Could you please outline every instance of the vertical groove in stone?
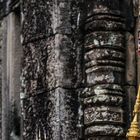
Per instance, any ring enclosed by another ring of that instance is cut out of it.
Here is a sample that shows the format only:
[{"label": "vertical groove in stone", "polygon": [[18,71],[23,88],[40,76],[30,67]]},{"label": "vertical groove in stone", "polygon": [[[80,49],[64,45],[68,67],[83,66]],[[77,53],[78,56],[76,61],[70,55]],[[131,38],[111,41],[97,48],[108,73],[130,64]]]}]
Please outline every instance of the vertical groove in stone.
[{"label": "vertical groove in stone", "polygon": [[2,36],[3,32],[2,27],[2,21],[0,21],[0,139],[2,139],[2,126],[1,128],[2,124]]},{"label": "vertical groove in stone", "polygon": [[126,120],[128,122],[126,123],[129,128],[130,124],[130,123],[132,119],[132,115],[135,102],[136,96],[137,90],[136,92],[137,79],[136,70],[137,72],[136,59],[136,49],[135,44],[134,35],[130,34],[132,33],[127,32],[126,35],[126,60],[125,75],[126,75],[125,77],[126,83],[125,81],[126,85],[125,90],[126,91],[127,99],[128,102],[126,102],[126,107],[128,111],[129,109],[129,113],[127,113],[128,116]]},{"label": "vertical groove in stone", "polygon": [[2,51],[3,56],[2,56],[4,61],[3,62],[3,79],[2,84],[3,82],[2,97],[2,139],[5,140],[15,138],[19,139],[20,135],[20,105],[19,107],[20,101],[19,95],[20,89],[20,84],[21,60],[22,52],[19,35],[20,33],[19,29],[20,24],[19,20],[20,20],[18,16],[17,16],[15,12],[13,12],[9,14],[4,20],[5,27],[2,29],[4,29],[3,44],[3,53]]},{"label": "vertical groove in stone", "polygon": [[86,84],[86,88],[82,91],[81,97],[83,101],[84,109],[84,117],[85,135],[85,139],[89,140],[92,139],[100,139],[106,136],[122,137],[125,136],[125,129],[124,125],[125,123],[124,116],[125,110],[123,106],[126,98],[126,95],[124,89],[125,76],[124,78],[125,70],[125,19],[122,14],[121,7],[123,2],[116,0],[93,0],[95,1],[87,0],[87,17],[85,27],[85,33],[86,31],[84,47],[85,45],[85,52],[84,56],[85,62]]},{"label": "vertical groove in stone", "polygon": [[133,4],[134,14],[135,21],[134,32],[135,40],[136,54],[137,69],[137,85],[139,85],[140,83],[140,71],[139,73],[140,69],[140,56],[139,41],[140,28],[140,24],[139,9],[140,5],[139,1],[134,0]]}]

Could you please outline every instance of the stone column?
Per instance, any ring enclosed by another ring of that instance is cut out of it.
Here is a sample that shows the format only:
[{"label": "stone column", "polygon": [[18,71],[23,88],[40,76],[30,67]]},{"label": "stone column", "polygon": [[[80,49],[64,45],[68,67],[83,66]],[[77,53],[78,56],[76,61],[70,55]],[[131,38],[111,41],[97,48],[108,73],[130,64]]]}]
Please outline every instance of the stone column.
[{"label": "stone column", "polygon": [[21,99],[22,103],[23,123],[23,139],[26,140],[69,140],[78,140],[77,131],[78,103],[78,95],[77,90],[81,82],[82,77],[81,70],[81,35],[80,30],[82,14],[78,5],[80,5],[79,1],[75,0],[66,1],[64,0],[38,0],[32,1],[28,0],[24,0],[22,10],[23,8],[23,21],[22,34],[24,55],[24,59],[22,71],[22,88]]},{"label": "stone column", "polygon": [[125,46],[125,18],[122,13],[123,1],[115,0],[87,0],[86,7],[87,5],[87,15],[85,27],[85,41],[84,45],[85,51],[84,55],[85,61],[86,84],[86,88],[82,92],[81,96],[83,100],[84,112],[85,140],[112,140],[117,139],[119,140],[125,138],[125,133],[126,129],[124,123],[125,125],[125,111],[124,104],[126,101],[126,95],[124,90],[125,74],[125,58],[126,60],[125,51],[126,47]]}]

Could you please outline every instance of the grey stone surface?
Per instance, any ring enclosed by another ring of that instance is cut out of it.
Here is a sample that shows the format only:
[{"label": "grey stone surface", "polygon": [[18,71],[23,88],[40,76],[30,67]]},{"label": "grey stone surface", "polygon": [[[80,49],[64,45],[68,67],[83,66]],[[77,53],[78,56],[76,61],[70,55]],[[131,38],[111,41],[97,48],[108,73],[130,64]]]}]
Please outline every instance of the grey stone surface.
[{"label": "grey stone surface", "polygon": [[78,95],[76,91],[74,90],[69,90],[61,88],[56,89],[48,92],[44,91],[40,91],[40,93],[34,96],[29,96],[31,97],[22,99],[22,104],[24,124],[24,139],[29,140],[37,138],[41,138],[47,140],[69,140],[67,139],[77,140],[77,133],[76,129],[78,113]]},{"label": "grey stone surface", "polygon": [[[21,81],[21,96],[23,123],[23,139],[30,140],[40,139],[43,140],[77,140],[79,138],[86,140],[116,140],[125,139],[126,124],[130,124],[126,120],[125,115],[130,119],[135,97],[131,92],[135,92],[136,79],[135,48],[133,35],[127,33],[125,39],[125,34],[126,30],[133,32],[133,24],[130,5],[130,0],[112,0],[68,0],[70,1],[62,0],[23,0],[21,4],[22,10],[22,33],[23,55],[23,61]],[[5,28],[5,33],[3,53],[4,64],[3,67],[3,81],[4,85],[2,90],[4,91],[3,97],[3,132],[4,140],[8,140],[9,135],[14,136],[14,131],[9,130],[9,113],[7,109],[11,103],[5,96],[9,96],[13,105],[13,100],[18,100],[20,96],[16,96],[19,92],[19,80],[15,79],[19,76],[19,54],[18,49],[16,49],[17,53],[16,58],[12,47],[17,45],[18,39],[15,39],[17,35],[12,31],[13,35],[9,34],[11,25],[8,23]],[[10,11],[17,1],[11,0],[7,5],[5,10]],[[136,4],[134,4],[135,11],[138,9]],[[6,41],[7,36],[10,40]],[[15,104],[19,105],[19,101]],[[132,2],[137,4],[137,1]],[[135,15],[139,14],[135,12]],[[11,108],[13,112],[13,107]]]},{"label": "grey stone surface", "polygon": [[14,12],[12,13],[11,13],[4,19],[3,24],[3,36],[2,55],[2,61],[3,59],[2,68],[2,73],[3,71],[2,80],[2,127],[2,140],[5,140],[12,139],[13,136],[17,137],[19,140],[20,134],[20,78],[21,66],[22,48],[20,42],[20,25],[19,18]]},{"label": "grey stone surface", "polygon": [[27,43],[27,42],[51,35],[53,31],[51,25],[52,12],[53,8],[53,4],[52,0],[42,1],[44,0],[38,0],[32,1],[28,0],[24,0],[22,3],[22,17],[23,21],[22,32],[23,43]]},{"label": "grey stone surface", "polygon": [[36,90],[45,89],[46,85],[46,65],[47,53],[47,49],[48,43],[46,39],[45,39],[31,43],[26,44],[28,45],[23,46],[23,51],[24,51],[22,71],[21,82],[22,85],[21,86],[22,89],[21,94],[21,98],[28,97],[31,95],[33,95],[37,94],[36,91]]},{"label": "grey stone surface", "polygon": [[126,109],[127,109],[129,113],[126,114],[127,117],[125,118],[126,120],[127,128],[131,127],[130,126],[130,122],[131,122],[133,118],[133,114],[134,106],[136,100],[137,90],[135,86],[126,86],[125,89],[126,94],[127,102],[125,102]]},{"label": "grey stone surface", "polygon": [[124,104],[126,101],[126,97],[125,99],[126,94],[124,90],[126,57],[125,54],[125,30],[126,28],[125,23],[125,19],[122,13],[123,13],[122,6],[124,1],[120,1],[114,0],[113,2],[110,0],[97,0],[93,1],[89,0],[87,2],[87,16],[85,26],[85,34],[86,32],[84,46],[85,50],[84,54],[85,70],[86,78],[85,83],[86,87],[81,94],[81,101],[83,104],[84,114],[85,138],[86,140],[91,139],[97,139],[101,139],[105,136],[116,136],[121,137],[125,136],[126,127],[123,125],[126,121],[124,118],[125,111]]},{"label": "grey stone surface", "polygon": [[80,63],[80,60],[77,59],[77,47],[75,43],[75,42],[72,41],[72,38],[66,35],[57,34],[50,42],[51,45],[49,46],[47,52],[48,52],[47,65],[47,70],[46,79],[48,86],[49,90],[50,89],[58,87],[73,88],[80,84],[80,81],[78,81],[78,75],[81,73],[78,73],[78,63]]},{"label": "grey stone surface", "polygon": [[136,85],[136,78],[137,80],[136,76],[137,78],[136,73],[137,69],[136,68],[136,48],[134,42],[134,36],[132,34],[128,33],[126,33],[126,73],[125,71],[126,75],[126,84],[129,85]]},{"label": "grey stone surface", "polygon": [[[39,0],[31,1],[27,0],[23,2],[23,18],[22,34],[23,48],[24,54],[23,59],[22,78],[21,76],[22,86],[21,98],[23,101],[23,117],[25,116],[23,123],[23,139],[29,140],[37,138],[54,140],[63,140],[71,139],[75,140],[78,139],[77,130],[76,126],[78,122],[78,93],[75,92],[82,81],[82,69],[81,65],[82,61],[82,50],[83,34],[81,31],[82,21],[81,23],[82,14],[79,5],[78,5],[80,1],[74,1],[76,0],[68,1],[61,0],[51,1],[37,1]],[[26,108],[31,107],[30,111]],[[34,132],[31,130],[35,128]],[[40,113],[38,116],[38,111]],[[43,92],[42,94],[39,92]],[[43,109],[41,113],[41,109]]]}]

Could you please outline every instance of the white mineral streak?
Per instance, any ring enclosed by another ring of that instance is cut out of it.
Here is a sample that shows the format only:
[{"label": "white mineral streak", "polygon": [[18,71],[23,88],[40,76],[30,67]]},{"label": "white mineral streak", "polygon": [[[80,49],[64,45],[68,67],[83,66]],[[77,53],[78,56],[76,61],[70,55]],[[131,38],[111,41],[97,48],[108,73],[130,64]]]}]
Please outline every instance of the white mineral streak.
[{"label": "white mineral streak", "polygon": [[79,27],[80,19],[80,13],[78,13],[77,20],[77,27]]}]

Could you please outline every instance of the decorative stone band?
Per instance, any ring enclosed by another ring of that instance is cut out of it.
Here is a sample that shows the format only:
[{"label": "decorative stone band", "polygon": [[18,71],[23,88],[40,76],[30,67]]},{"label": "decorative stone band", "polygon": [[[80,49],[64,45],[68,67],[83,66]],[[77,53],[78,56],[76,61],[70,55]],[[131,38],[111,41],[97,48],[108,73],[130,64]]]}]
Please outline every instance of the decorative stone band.
[{"label": "decorative stone band", "polygon": [[87,0],[87,17],[90,17],[94,15],[102,14],[106,14],[113,15],[122,17],[121,7],[123,7],[123,1],[121,1],[121,2],[117,0],[113,0],[113,3],[112,0],[97,0],[91,1],[93,0]]},{"label": "decorative stone band", "polygon": [[122,106],[123,105],[124,97],[124,92],[119,85],[115,85],[109,84],[108,85],[104,84],[105,85],[99,85],[86,88],[84,90],[81,96],[83,98],[82,102],[83,100],[83,104],[84,106],[95,105],[102,105],[103,101],[104,103],[104,105],[118,106]]},{"label": "decorative stone band", "polygon": [[91,135],[98,136],[96,135],[100,136],[104,136],[108,135],[115,136],[120,136],[124,135],[124,131],[122,127],[118,125],[119,126],[109,125],[100,125],[96,126],[97,125],[88,127],[85,131],[85,135],[88,135],[90,138]]},{"label": "decorative stone band", "polygon": [[109,105],[122,106],[123,102],[123,97],[119,96],[109,95],[104,95],[106,94],[102,95],[96,95],[92,97],[85,98],[83,104],[85,105],[89,104],[87,105],[92,104],[102,104],[103,101],[105,105]]},{"label": "decorative stone band", "polygon": [[81,95],[82,98],[89,97],[91,97],[95,95],[106,94],[112,95],[116,95],[123,96],[123,90],[121,86],[116,84],[100,84],[102,85],[91,86],[93,87],[88,87],[84,89]]},{"label": "decorative stone band", "polygon": [[103,19],[104,20],[98,19],[100,20],[97,20],[87,23],[85,27],[86,31],[87,32],[94,31],[98,31],[102,30],[100,31],[104,30],[104,26],[106,29],[106,30],[111,31],[116,31],[121,29],[123,32],[125,29],[125,24],[123,23],[122,25],[122,22],[110,21],[112,20],[108,21]]},{"label": "decorative stone band", "polygon": [[106,48],[111,49],[124,51],[125,49],[124,38],[125,40],[123,33],[118,31],[117,32],[111,31],[95,31],[91,33],[86,35],[85,38],[85,50],[86,52],[90,50],[96,48],[94,49],[99,48]]},{"label": "decorative stone band", "polygon": [[97,106],[95,107],[89,107],[84,110],[84,124],[88,126],[92,125],[93,124],[101,124],[99,123],[106,124],[106,123],[113,124],[121,124],[119,125],[123,124],[123,110],[121,108],[115,107],[99,106],[99,107]]}]

